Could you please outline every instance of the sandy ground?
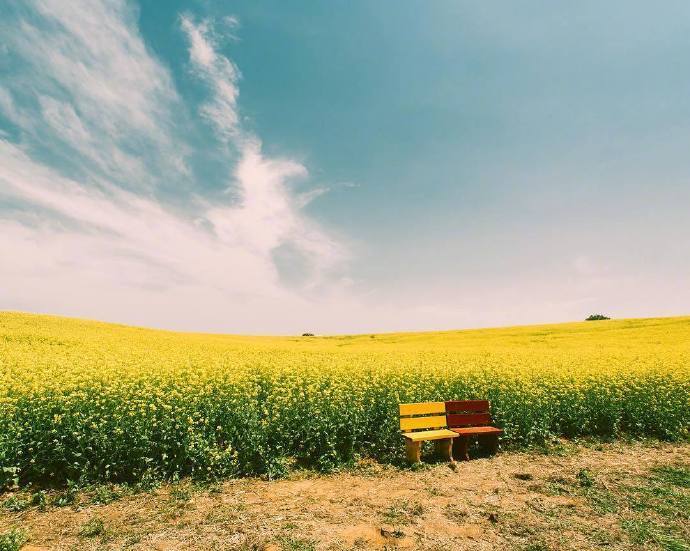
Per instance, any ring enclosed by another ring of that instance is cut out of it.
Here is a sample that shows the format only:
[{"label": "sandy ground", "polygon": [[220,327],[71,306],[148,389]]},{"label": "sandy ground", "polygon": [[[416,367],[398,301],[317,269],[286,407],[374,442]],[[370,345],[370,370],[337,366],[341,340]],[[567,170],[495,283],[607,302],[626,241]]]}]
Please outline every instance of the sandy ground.
[{"label": "sandy ground", "polygon": [[[163,486],[150,492],[123,496],[106,505],[93,503],[93,495],[85,491],[73,505],[0,512],[0,533],[17,526],[29,537],[24,551],[55,549],[127,549],[168,550],[213,549],[279,550],[398,549],[442,550],[527,549],[534,551],[550,549],[642,549],[665,548],[657,542],[636,543],[625,530],[627,510],[619,505],[613,510],[596,500],[618,495],[624,486],[637,483],[657,466],[690,467],[690,444],[634,444],[567,445],[552,453],[505,453],[461,463],[427,465],[418,470],[398,469],[365,462],[355,471],[327,476],[299,473],[281,481],[233,480],[210,486],[198,486],[189,481]],[[681,545],[690,530],[683,516],[677,521]],[[583,489],[582,476],[594,480],[592,488]]]}]

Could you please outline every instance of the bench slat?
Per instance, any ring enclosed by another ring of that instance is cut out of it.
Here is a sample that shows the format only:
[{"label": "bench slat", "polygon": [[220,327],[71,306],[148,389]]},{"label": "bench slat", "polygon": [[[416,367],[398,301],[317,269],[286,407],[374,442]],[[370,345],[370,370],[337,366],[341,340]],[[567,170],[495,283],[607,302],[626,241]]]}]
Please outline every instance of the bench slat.
[{"label": "bench slat", "polygon": [[496,427],[484,426],[479,427],[471,427],[451,428],[450,430],[455,433],[462,436],[468,435],[481,434],[501,434],[505,431]]},{"label": "bench slat", "polygon": [[438,430],[434,430],[415,432],[407,433],[403,435],[406,438],[413,441],[436,440],[451,438],[455,438],[459,436],[458,434],[453,431],[445,429]]},{"label": "bench slat", "polygon": [[422,403],[411,403],[399,404],[400,416],[436,414],[445,414],[446,411],[444,402],[424,402]]},{"label": "bench slat", "polygon": [[468,414],[447,414],[447,423],[449,427],[457,427],[479,425],[487,425],[491,423],[491,416],[487,413],[472,413]]},{"label": "bench slat", "polygon": [[464,401],[445,401],[446,413],[480,412],[490,412],[490,405],[488,400],[466,400]]},{"label": "bench slat", "polygon": [[446,415],[439,415],[437,416],[410,418],[400,418],[400,427],[402,431],[409,431],[417,429],[425,429],[446,428],[447,426]]}]

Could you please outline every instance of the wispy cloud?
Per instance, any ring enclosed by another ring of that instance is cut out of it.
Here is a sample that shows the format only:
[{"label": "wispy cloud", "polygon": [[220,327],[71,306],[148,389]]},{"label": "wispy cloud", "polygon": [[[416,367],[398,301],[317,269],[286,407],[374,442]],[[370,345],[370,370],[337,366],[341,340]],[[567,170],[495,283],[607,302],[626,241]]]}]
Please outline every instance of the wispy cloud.
[{"label": "wispy cloud", "polygon": [[[179,111],[179,101],[168,71],[148,51],[135,26],[135,13],[123,2],[106,2],[35,0],[13,17],[3,18],[2,29],[8,48],[6,56],[14,60],[15,69],[4,79],[13,98],[15,112],[13,120],[20,123],[26,144],[36,148],[61,149],[68,158],[78,152],[73,168],[79,174],[108,178],[126,186],[134,176],[137,188],[155,185],[150,175],[185,170],[180,144],[174,141],[172,112]],[[147,151],[147,167],[141,167],[141,150]]]},{"label": "wispy cloud", "polygon": [[200,107],[201,113],[215,129],[220,138],[236,148],[240,156],[231,185],[239,191],[240,203],[237,207],[213,208],[207,216],[223,239],[241,239],[249,249],[263,256],[268,256],[282,244],[289,243],[318,270],[328,269],[342,257],[342,248],[300,212],[301,208],[323,191],[321,187],[304,194],[295,194],[287,185],[292,180],[305,177],[309,174],[304,166],[292,160],[266,158],[262,153],[259,138],[240,127],[237,109],[239,71],[231,61],[217,52],[212,23],[207,20],[196,22],[187,14],[179,19],[189,41],[189,57],[193,70],[210,88],[210,99]]},{"label": "wispy cloud", "polygon": [[[181,16],[179,25],[187,38],[190,70],[209,90],[199,113],[220,139],[219,152],[229,165],[226,203],[207,197],[197,185],[189,160],[196,152],[179,124],[195,117],[182,100],[165,65],[148,50],[138,30],[136,12],[124,2],[34,0],[0,23],[13,63],[0,91],[0,113],[16,130],[16,137],[0,139],[0,307],[56,312],[172,327],[243,331],[298,331],[303,320],[293,322],[294,312],[310,310],[313,303],[304,293],[319,287],[325,297],[340,295],[344,279],[337,275],[346,253],[343,246],[301,211],[322,189],[298,193],[291,182],[309,177],[306,167],[292,160],[265,157],[258,137],[241,128],[239,112],[239,69],[217,49],[217,37],[210,21],[196,21],[189,15]],[[299,278],[286,285],[275,257],[279,251],[300,267]],[[188,200],[169,202],[162,191],[177,183]]]},{"label": "wispy cloud", "polygon": [[189,42],[189,57],[194,73],[208,84],[212,91],[211,100],[202,106],[201,112],[216,129],[223,140],[240,139],[241,133],[237,108],[237,104],[239,93],[238,83],[240,76],[239,70],[232,61],[216,52],[216,45],[213,37],[211,22],[206,20],[196,24],[190,15],[183,15],[180,19],[182,28],[186,34]]}]

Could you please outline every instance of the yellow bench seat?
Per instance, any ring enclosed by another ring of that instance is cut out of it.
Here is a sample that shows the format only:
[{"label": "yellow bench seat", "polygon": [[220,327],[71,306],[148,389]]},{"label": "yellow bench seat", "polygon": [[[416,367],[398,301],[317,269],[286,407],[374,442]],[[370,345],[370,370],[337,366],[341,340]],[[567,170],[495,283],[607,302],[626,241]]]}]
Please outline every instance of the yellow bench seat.
[{"label": "yellow bench seat", "polygon": [[414,442],[429,440],[437,440],[451,438],[455,438],[460,435],[448,429],[439,429],[437,430],[428,430],[416,432],[412,432],[403,434],[404,437]]}]

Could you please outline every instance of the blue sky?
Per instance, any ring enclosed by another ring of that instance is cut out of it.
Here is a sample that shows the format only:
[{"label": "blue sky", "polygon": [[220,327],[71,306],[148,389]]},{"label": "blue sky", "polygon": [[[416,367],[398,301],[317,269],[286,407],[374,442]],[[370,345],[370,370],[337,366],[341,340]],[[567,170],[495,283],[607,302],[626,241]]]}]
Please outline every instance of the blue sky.
[{"label": "blue sky", "polygon": [[641,2],[338,2],[157,2],[31,0],[0,6],[0,308],[70,315],[175,329],[246,333],[355,332],[451,328],[575,320],[600,311],[619,318],[690,313],[690,10],[686,2],[645,3]]}]

